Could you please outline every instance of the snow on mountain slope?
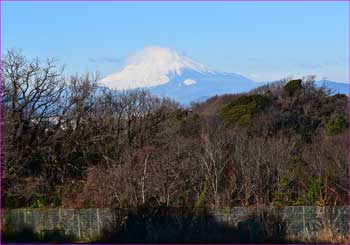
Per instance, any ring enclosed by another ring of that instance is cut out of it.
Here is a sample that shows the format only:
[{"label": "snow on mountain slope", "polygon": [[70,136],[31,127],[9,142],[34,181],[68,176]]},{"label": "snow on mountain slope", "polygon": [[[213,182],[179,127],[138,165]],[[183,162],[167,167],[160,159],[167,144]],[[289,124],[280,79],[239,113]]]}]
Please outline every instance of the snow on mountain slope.
[{"label": "snow on mountain slope", "polygon": [[[170,49],[156,46],[150,46],[131,56],[126,61],[127,65],[118,72],[109,75],[99,81],[101,85],[118,91],[123,90],[129,90],[141,88],[149,90],[152,94],[162,96],[169,97],[185,105],[189,105],[192,102],[204,100],[212,96],[230,93],[238,93],[247,92],[267,82],[258,83],[238,74],[233,73],[219,72],[214,70]],[[348,84],[339,83],[328,81],[316,81],[317,86],[325,86],[331,89],[334,93],[338,92],[348,94],[349,89]]]},{"label": "snow on mountain slope", "polygon": [[151,93],[162,96],[166,96],[185,104],[212,96],[227,93],[247,92],[259,84],[238,74],[219,72],[214,70],[170,49],[156,46],[150,46],[133,55],[127,59],[127,66],[120,71],[107,76],[100,81],[101,85],[117,90],[127,90],[141,88],[149,89]]},{"label": "snow on mountain slope", "polygon": [[127,66],[119,72],[110,75],[101,80],[100,82],[108,87],[118,90],[125,90],[139,88],[144,88],[158,86],[169,82],[169,75],[181,75],[183,69],[190,69],[202,73],[206,73],[210,74],[215,72],[209,68],[194,61],[169,49],[156,46],[145,47],[141,52],[138,52],[127,59]]},{"label": "snow on mountain slope", "polygon": [[190,69],[184,69],[180,76],[176,75],[170,75],[169,77],[171,82],[163,85],[150,88],[149,89],[152,94],[169,97],[186,105],[192,102],[204,100],[212,96],[230,93],[236,93],[247,92],[259,85],[258,84],[240,75],[231,73],[220,73],[218,72],[210,74],[197,72]]}]

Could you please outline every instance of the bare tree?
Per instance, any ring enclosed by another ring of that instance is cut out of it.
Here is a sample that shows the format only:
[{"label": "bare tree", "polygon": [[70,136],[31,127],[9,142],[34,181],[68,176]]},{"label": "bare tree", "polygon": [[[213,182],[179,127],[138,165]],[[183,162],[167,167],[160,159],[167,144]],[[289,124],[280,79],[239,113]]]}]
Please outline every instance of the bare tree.
[{"label": "bare tree", "polygon": [[28,60],[19,52],[15,50],[10,50],[3,56],[2,63],[2,94],[3,116],[2,124],[3,132],[3,182],[5,187],[10,185],[13,180],[24,174],[30,174],[41,171],[42,167],[36,158],[42,158],[45,152],[45,147],[60,127],[63,111],[61,97],[65,87],[65,83],[62,73],[62,69],[58,68],[54,59],[48,60],[43,64],[39,59]]},{"label": "bare tree", "polygon": [[208,120],[206,125],[204,127],[204,131],[202,134],[202,140],[201,144],[203,153],[199,156],[204,167],[212,190],[214,202],[215,207],[220,205],[219,195],[220,189],[223,185],[222,180],[224,176],[224,172],[227,166],[232,160],[230,153],[230,147],[227,133],[224,129],[222,124],[215,120]]}]

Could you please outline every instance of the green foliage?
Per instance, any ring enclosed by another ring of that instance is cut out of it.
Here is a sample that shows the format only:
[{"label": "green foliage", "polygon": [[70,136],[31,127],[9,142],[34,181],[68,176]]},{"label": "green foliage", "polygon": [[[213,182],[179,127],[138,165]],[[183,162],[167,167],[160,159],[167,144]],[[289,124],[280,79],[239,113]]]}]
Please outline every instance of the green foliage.
[{"label": "green foliage", "polygon": [[204,183],[203,189],[198,198],[195,204],[194,208],[192,212],[193,212],[193,218],[192,220],[193,222],[200,216],[202,208],[203,208],[206,197],[208,192],[209,186],[209,179],[207,176]]},{"label": "green foliage", "polygon": [[61,206],[61,200],[59,196],[57,194],[59,193],[53,193],[52,195],[45,197],[41,197],[36,194],[30,201],[29,203],[32,208],[36,208],[51,207],[57,207]]},{"label": "green foliage", "polygon": [[298,80],[292,80],[287,83],[283,88],[286,93],[290,96],[293,96],[296,91],[302,88],[302,80],[300,79],[296,79]]},{"label": "green foliage", "polygon": [[314,178],[310,178],[306,190],[300,192],[298,196],[296,198],[292,205],[313,205],[317,203],[320,199],[320,196],[322,188],[322,184],[319,180]]},{"label": "green foliage", "polygon": [[28,207],[34,208],[53,207],[59,207],[61,204],[61,199],[54,193],[45,197],[39,196],[37,193],[33,192],[32,194],[33,196],[29,199],[19,198],[13,197],[15,196],[9,195],[5,196],[2,201],[2,204],[4,208],[11,208],[11,209],[15,208]]},{"label": "green foliage", "polygon": [[88,200],[84,200],[82,206],[83,204],[83,208],[92,208],[91,202]]},{"label": "green foliage", "polygon": [[311,204],[315,204],[320,198],[321,191],[322,187],[322,183],[317,179],[313,178],[310,182],[307,189],[305,197],[306,201],[310,203]]},{"label": "green foliage", "polygon": [[290,160],[287,164],[286,171],[284,175],[279,179],[278,186],[278,190],[279,191],[275,192],[274,199],[275,204],[282,205],[312,205],[316,203],[320,198],[322,188],[322,184],[320,180],[315,177],[309,176],[305,167],[305,164],[301,158],[295,157]]},{"label": "green foliage", "polygon": [[32,205],[32,208],[43,208],[44,206],[43,202],[39,199],[38,199],[34,201]]},{"label": "green foliage", "polygon": [[198,198],[195,205],[194,210],[195,210],[202,207],[204,203],[208,190],[209,186],[209,179],[207,176],[204,183],[203,189]]},{"label": "green foliage", "polygon": [[268,100],[266,96],[260,95],[244,95],[226,105],[221,108],[219,112],[220,117],[224,120],[227,124],[235,126],[245,126],[249,124],[254,113],[260,112],[264,109],[267,104]]},{"label": "green foliage", "polygon": [[287,166],[288,171],[287,172],[290,179],[297,179],[297,178],[302,176],[303,175],[303,171],[305,170],[304,166],[305,164],[303,160],[299,157],[294,157],[288,161]]},{"label": "green foliage", "polygon": [[337,116],[336,118],[331,120],[325,125],[327,133],[330,135],[335,135],[340,133],[347,129],[347,122],[345,117]]},{"label": "green foliage", "polygon": [[297,205],[302,201],[299,198],[298,187],[297,185],[302,177],[301,171],[303,171],[303,167],[304,163],[299,157],[294,157],[288,161],[286,167],[284,175],[281,176],[278,183],[278,190],[275,194],[275,203],[279,205]]},{"label": "green foliage", "polygon": [[245,126],[249,124],[251,120],[251,114],[246,114],[242,116],[241,117],[238,121],[237,124],[239,126]]},{"label": "green foliage", "polygon": [[292,184],[288,178],[286,177],[281,177],[278,184],[278,190],[274,195],[274,202],[275,204],[283,206],[284,205],[291,205],[292,203],[292,198],[291,193],[289,190],[292,185]]}]

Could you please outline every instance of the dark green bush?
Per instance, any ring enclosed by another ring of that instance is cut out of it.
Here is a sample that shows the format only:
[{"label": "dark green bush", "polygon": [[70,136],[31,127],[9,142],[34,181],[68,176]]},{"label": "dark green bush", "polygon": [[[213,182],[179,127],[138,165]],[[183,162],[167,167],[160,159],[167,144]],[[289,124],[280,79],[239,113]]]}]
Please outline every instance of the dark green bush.
[{"label": "dark green bush", "polygon": [[295,92],[296,91],[302,88],[302,80],[300,79],[296,79],[298,80],[292,80],[288,82],[288,83],[283,86],[284,90],[289,96],[293,96]]},{"label": "dark green bush", "polygon": [[265,96],[261,95],[244,95],[226,105],[221,108],[219,112],[220,117],[228,124],[231,125],[245,126],[249,124],[251,120],[253,114],[259,112],[263,110],[267,104],[268,100]]},{"label": "dark green bush", "polygon": [[274,196],[274,203],[280,205],[313,205],[317,203],[320,199],[321,191],[323,187],[321,181],[317,177],[313,176],[309,176],[306,163],[299,157],[295,157],[290,160],[287,164],[286,168],[286,172],[280,177],[278,184],[278,190]]},{"label": "dark green bush", "polygon": [[312,178],[309,183],[307,188],[305,197],[306,201],[306,202],[301,203],[303,204],[308,202],[310,204],[314,204],[318,201],[320,200],[320,196],[322,188],[322,184],[318,179]]},{"label": "dark green bush", "polygon": [[329,135],[335,135],[340,133],[345,130],[346,130],[347,126],[347,123],[346,118],[339,116],[337,116],[337,117],[329,121],[326,125],[326,130]]}]

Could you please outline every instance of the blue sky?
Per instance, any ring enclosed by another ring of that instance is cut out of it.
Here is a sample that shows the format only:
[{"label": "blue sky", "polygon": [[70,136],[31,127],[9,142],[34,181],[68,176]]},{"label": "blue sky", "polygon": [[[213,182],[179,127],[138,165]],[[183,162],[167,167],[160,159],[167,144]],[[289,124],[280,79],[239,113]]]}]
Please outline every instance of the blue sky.
[{"label": "blue sky", "polygon": [[165,46],[183,53],[195,60],[218,70],[238,73],[258,81],[275,80],[292,75],[296,76],[315,74],[319,79],[326,78],[337,81],[348,82],[349,66],[349,2],[343,2],[186,2],[49,2],[2,2],[2,53],[9,48],[22,49],[24,54],[30,57],[37,56],[41,58],[56,57],[65,65],[66,74],[99,70],[103,76],[116,71],[123,66],[122,60],[132,53],[150,45]]}]

